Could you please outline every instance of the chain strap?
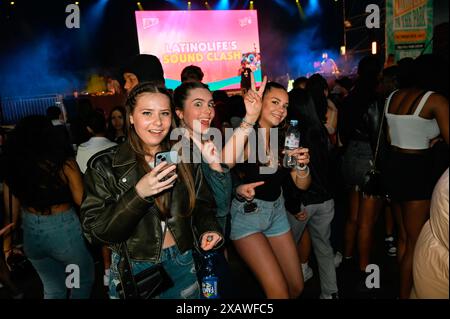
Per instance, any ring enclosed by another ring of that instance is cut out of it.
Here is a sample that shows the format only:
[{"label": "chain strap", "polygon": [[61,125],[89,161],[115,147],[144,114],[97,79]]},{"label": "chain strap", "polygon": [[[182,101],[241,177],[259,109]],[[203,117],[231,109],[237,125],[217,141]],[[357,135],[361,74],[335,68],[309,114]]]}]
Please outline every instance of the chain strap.
[{"label": "chain strap", "polygon": [[[383,128],[384,121],[386,109],[388,106],[387,100],[386,100],[382,115],[382,120],[381,118],[380,126],[378,130],[378,134],[376,147],[373,161],[373,167],[375,170],[377,157],[378,155],[379,147],[380,143],[381,135]],[[378,103],[377,101],[376,103]]]}]

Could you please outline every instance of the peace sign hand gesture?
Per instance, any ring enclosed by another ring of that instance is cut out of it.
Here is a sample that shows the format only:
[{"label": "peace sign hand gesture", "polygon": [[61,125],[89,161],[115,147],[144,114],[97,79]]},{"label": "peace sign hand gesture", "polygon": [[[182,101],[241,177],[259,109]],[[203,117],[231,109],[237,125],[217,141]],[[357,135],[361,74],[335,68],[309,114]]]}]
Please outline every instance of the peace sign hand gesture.
[{"label": "peace sign hand gesture", "polygon": [[259,117],[262,107],[262,98],[267,82],[267,78],[265,75],[258,91],[256,91],[256,84],[253,72],[250,74],[251,82],[251,88],[244,97],[244,102],[246,110],[246,114],[245,117],[246,121],[251,123],[255,123]]}]

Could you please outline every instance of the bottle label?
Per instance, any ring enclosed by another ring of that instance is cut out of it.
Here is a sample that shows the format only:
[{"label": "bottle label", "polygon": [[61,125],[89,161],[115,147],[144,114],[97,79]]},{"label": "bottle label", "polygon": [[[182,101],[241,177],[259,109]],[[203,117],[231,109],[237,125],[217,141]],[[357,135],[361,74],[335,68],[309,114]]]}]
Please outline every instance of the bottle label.
[{"label": "bottle label", "polygon": [[292,134],[292,133],[288,135],[287,134],[285,141],[285,148],[291,149],[295,149],[299,147],[299,138],[294,135],[296,134]]},{"label": "bottle label", "polygon": [[217,288],[218,278],[214,276],[207,276],[209,277],[204,277],[202,283],[202,294],[204,298],[209,299],[214,299],[218,298],[218,292]]}]

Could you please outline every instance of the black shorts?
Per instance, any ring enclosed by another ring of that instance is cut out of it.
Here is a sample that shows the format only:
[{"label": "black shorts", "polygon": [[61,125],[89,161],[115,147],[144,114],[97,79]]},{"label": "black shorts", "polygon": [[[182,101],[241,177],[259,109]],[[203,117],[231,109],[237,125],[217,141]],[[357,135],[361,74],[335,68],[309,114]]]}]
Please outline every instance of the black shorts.
[{"label": "black shorts", "polygon": [[387,191],[390,198],[397,201],[430,200],[436,181],[433,172],[433,162],[432,153],[428,151],[418,154],[414,154],[402,153],[391,149],[388,154],[385,169],[383,173],[385,185]]}]

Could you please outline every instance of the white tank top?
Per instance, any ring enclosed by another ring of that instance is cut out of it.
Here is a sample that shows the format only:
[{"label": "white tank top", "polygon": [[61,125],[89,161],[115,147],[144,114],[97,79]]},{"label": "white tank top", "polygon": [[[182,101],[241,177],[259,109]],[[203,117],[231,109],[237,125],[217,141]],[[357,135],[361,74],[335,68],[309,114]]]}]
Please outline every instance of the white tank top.
[{"label": "white tank top", "polygon": [[386,102],[385,113],[388,125],[389,133],[391,141],[391,145],[404,149],[421,150],[430,148],[430,141],[438,136],[440,132],[436,119],[426,119],[419,116],[419,115],[430,95],[435,92],[428,91],[422,98],[413,114],[401,115],[388,113],[389,106],[392,96],[398,91],[396,90],[390,94]]}]

